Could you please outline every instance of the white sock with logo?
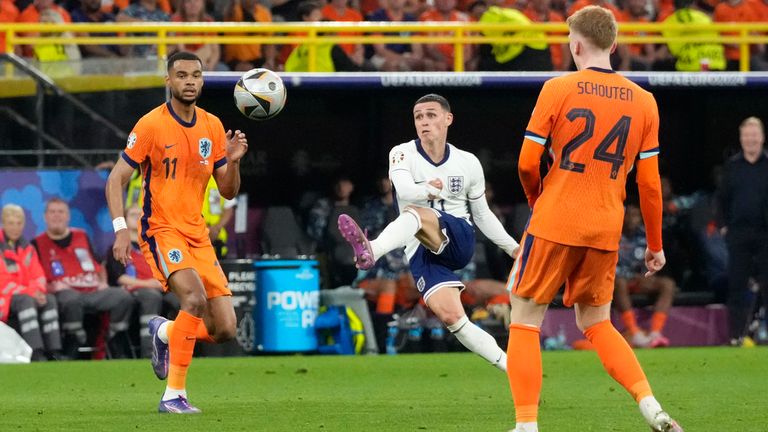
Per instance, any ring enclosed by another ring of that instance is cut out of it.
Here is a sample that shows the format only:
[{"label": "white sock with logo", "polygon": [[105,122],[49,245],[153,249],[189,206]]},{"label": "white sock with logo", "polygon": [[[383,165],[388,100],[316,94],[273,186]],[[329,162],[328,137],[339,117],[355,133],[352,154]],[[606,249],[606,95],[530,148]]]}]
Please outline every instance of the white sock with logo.
[{"label": "white sock with logo", "polygon": [[376,260],[395,249],[405,246],[406,242],[414,236],[421,228],[421,222],[417,212],[413,210],[404,210],[396,219],[386,226],[378,237],[370,242],[374,260]]},{"label": "white sock with logo", "polygon": [[506,372],[507,368],[507,357],[505,352],[498,345],[493,337],[473,323],[471,323],[466,315],[454,324],[447,327],[466,348],[482,357],[497,368]]}]

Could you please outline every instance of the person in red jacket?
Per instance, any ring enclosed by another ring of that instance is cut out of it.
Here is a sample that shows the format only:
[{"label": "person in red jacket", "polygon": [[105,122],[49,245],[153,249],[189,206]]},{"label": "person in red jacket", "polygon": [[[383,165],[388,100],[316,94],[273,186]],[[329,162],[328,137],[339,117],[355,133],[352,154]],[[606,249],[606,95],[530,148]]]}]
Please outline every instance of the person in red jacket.
[{"label": "person in red jacket", "polygon": [[105,271],[95,257],[91,243],[85,231],[69,227],[70,213],[68,204],[61,199],[55,198],[48,201],[45,208],[46,231],[36,237],[31,243],[36,247],[47,282],[47,290],[56,296],[59,306],[65,353],[69,357],[76,357],[79,347],[86,343],[86,333],[83,323],[85,313],[109,313],[109,345],[113,350],[113,355],[118,356],[127,354],[125,348],[113,343],[114,336],[128,329],[130,317],[134,307],[134,299],[125,289],[107,286]]},{"label": "person in red jacket", "polygon": [[45,275],[39,261],[36,251],[22,236],[25,223],[25,213],[19,205],[7,204],[2,209],[2,230],[0,230],[0,286],[0,321],[9,322],[20,334],[33,350],[33,360],[52,359],[57,358],[61,349],[61,341],[56,300],[53,295],[47,294]]}]

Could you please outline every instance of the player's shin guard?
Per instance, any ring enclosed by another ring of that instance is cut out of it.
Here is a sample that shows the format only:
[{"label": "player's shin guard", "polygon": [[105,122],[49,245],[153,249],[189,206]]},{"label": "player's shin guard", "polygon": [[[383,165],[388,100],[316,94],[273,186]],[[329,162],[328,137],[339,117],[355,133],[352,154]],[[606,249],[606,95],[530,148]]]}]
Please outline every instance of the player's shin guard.
[{"label": "player's shin guard", "polygon": [[466,348],[482,357],[501,370],[506,370],[506,354],[498,345],[493,337],[470,321],[465,315],[457,322],[447,327]]},{"label": "player's shin guard", "polygon": [[168,388],[173,389],[185,389],[187,371],[192,359],[198,327],[202,324],[202,319],[194,316],[184,311],[180,311],[174,323],[172,330],[169,334],[170,364],[168,378]]},{"label": "player's shin guard", "polygon": [[639,402],[642,398],[652,395],[652,391],[644,373],[634,353],[628,343],[616,329],[608,319],[585,329],[584,334],[595,348],[607,372],[632,395],[635,400]]},{"label": "player's shin guard", "polygon": [[520,324],[512,324],[509,328],[509,340],[507,350],[507,372],[515,406],[516,422],[520,423],[537,422],[538,407],[542,383],[542,364],[540,346],[540,331],[538,327]]},{"label": "player's shin guard", "polygon": [[418,214],[415,210],[409,208],[402,212],[396,219],[386,226],[379,236],[374,240],[370,241],[372,251],[374,256],[375,261],[395,249],[405,246],[406,242],[414,236],[421,228],[421,220]]}]

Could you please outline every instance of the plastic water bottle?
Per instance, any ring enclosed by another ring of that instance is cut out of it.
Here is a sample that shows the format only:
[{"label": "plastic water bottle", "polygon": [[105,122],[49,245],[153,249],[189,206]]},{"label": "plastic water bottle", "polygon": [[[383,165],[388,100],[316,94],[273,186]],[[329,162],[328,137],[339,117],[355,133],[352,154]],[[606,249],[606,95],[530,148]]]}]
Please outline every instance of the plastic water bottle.
[{"label": "plastic water bottle", "polygon": [[397,338],[399,331],[397,321],[389,322],[388,324],[386,343],[386,353],[390,355],[397,354]]},{"label": "plastic water bottle", "polygon": [[407,319],[408,325],[408,340],[409,352],[421,352],[421,345],[423,330],[419,319],[415,317]]},{"label": "plastic water bottle", "polygon": [[561,324],[558,331],[557,336],[557,345],[558,349],[562,350],[566,350],[570,348],[567,342],[566,333],[564,327],[565,326]]}]

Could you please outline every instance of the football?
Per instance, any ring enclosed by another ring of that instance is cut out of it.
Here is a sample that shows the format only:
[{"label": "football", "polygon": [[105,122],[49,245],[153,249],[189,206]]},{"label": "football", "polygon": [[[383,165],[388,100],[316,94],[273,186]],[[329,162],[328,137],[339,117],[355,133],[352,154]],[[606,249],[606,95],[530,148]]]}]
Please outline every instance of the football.
[{"label": "football", "polygon": [[257,120],[267,120],[277,115],[284,107],[287,96],[286,89],[282,80],[277,74],[270,70],[262,68],[257,68],[245,72],[238,81],[234,89],[234,98],[236,106],[241,113],[250,119]]}]

